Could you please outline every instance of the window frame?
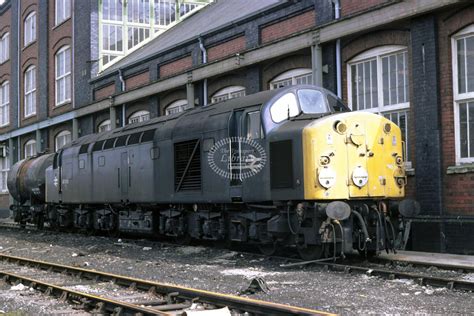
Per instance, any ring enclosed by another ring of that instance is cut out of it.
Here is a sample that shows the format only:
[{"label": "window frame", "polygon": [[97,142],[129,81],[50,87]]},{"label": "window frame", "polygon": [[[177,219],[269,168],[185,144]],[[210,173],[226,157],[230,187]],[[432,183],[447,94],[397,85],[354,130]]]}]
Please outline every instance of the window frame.
[{"label": "window frame", "polygon": [[150,112],[145,110],[138,110],[130,115],[127,121],[128,121],[128,124],[134,124],[144,122],[150,120]]},{"label": "window frame", "polygon": [[3,34],[0,39],[0,64],[2,64],[10,60],[10,32],[7,32]]},{"label": "window frame", "polygon": [[26,18],[25,17],[23,25],[24,27],[23,33],[24,41],[24,47],[26,47],[30,45],[36,41],[37,37],[37,26],[36,11],[32,11],[32,12],[28,14]]},{"label": "window frame", "polygon": [[[24,145],[24,159],[25,159],[36,156],[37,155],[36,144],[36,140],[32,139],[29,139]],[[32,154],[33,155],[27,155],[29,154],[27,151],[29,148]]]},{"label": "window frame", "polygon": [[8,157],[8,156],[4,157],[0,157],[0,192],[5,193],[9,192],[8,191],[7,183],[8,173],[10,169],[10,163]]},{"label": "window frame", "polygon": [[[110,119],[106,119],[102,121],[101,122],[97,127],[97,133],[101,133],[106,132],[111,130],[111,121]],[[105,126],[105,129],[101,131],[101,128],[104,128]]]},{"label": "window frame", "polygon": [[[184,112],[188,107],[188,103],[186,99],[179,99],[177,100],[176,100],[167,105],[164,109],[164,114],[165,116],[179,113]],[[169,111],[171,107],[171,109],[178,108],[178,111],[176,112],[173,111],[171,114]]]},{"label": "window frame", "polygon": [[[457,41],[460,39],[474,36],[474,24],[465,27],[453,35],[451,37],[452,66],[453,102],[454,133],[455,141],[455,159],[456,165],[466,164],[470,164],[474,163],[474,157],[461,157],[461,146],[460,123],[459,119],[460,111],[460,104],[474,102],[474,91],[463,93],[459,93],[458,70],[458,49]],[[469,145],[474,145],[474,139],[469,142]]]},{"label": "window frame", "polygon": [[211,99],[211,103],[216,103],[235,98],[246,96],[246,89],[244,86],[232,85],[233,86],[228,86],[219,90],[212,95]]},{"label": "window frame", "polygon": [[[10,121],[9,122],[10,111],[9,107],[10,103],[10,82],[7,80],[0,85],[0,127],[3,127],[9,125]],[[7,100],[4,100],[4,94],[6,90],[7,92],[7,96],[8,96]],[[6,119],[4,122],[3,119],[4,115]]]},{"label": "window frame", "polygon": [[[301,68],[296,68],[285,71],[281,73],[269,82],[269,89],[272,90],[284,87],[298,84],[298,79],[306,77],[310,80],[305,84],[312,84],[313,80],[312,76],[313,74],[311,68],[299,67]],[[278,86],[278,84],[286,81],[290,81],[292,82],[288,85],[285,84]]]},{"label": "window frame", "polygon": [[[67,130],[64,130],[60,132],[55,136],[55,152],[59,152],[57,151],[61,149],[66,145],[69,144],[72,140],[72,134],[71,132]],[[63,145],[59,144],[59,141],[63,139],[66,139]],[[67,140],[67,138],[69,135],[69,140]],[[62,146],[59,146],[60,145]]]},{"label": "window frame", "polygon": [[[71,102],[72,94],[72,86],[71,82],[72,74],[72,61],[71,46],[67,45],[59,49],[55,55],[55,106],[60,106]],[[64,73],[58,75],[58,65],[59,61],[58,60],[61,54],[65,55],[64,59],[64,64],[62,65],[64,68]],[[58,99],[59,85],[61,82],[65,82],[64,87],[64,99]],[[69,58],[69,70],[67,73],[66,69],[67,62],[66,58]],[[67,86],[69,83],[69,97],[67,94]]]},{"label": "window frame", "polygon": [[[411,154],[408,154],[410,141],[409,136],[410,134],[408,129],[410,117],[410,101],[411,95],[409,87],[410,74],[409,63],[408,47],[403,45],[382,45],[384,46],[375,47],[355,56],[355,57],[348,61],[346,65],[347,93],[348,106],[353,111],[364,111],[378,114],[385,117],[397,114],[398,120],[400,120],[400,114],[405,114],[405,121],[406,131],[404,143],[405,143],[407,157],[406,166],[410,168],[411,164]],[[384,105],[383,74],[383,58],[388,56],[406,52],[407,78],[408,82],[406,91],[407,95],[407,102],[390,105]],[[377,107],[369,108],[355,110],[352,100],[352,66],[364,62],[371,61],[376,60],[377,72],[376,71],[377,86]]]},{"label": "window frame", "polygon": [[[31,65],[25,70],[24,75],[24,84],[23,88],[24,92],[24,117],[27,118],[36,115],[36,92],[37,88],[36,85],[36,67],[35,65]],[[30,73],[33,72],[34,83],[31,90],[27,90],[27,79],[28,73]],[[28,113],[28,100],[29,95],[32,95],[31,99],[33,104],[31,105],[32,111]]]},{"label": "window frame", "polygon": [[[61,24],[71,18],[72,13],[71,6],[71,0],[55,0],[55,26],[57,26]],[[58,3],[62,3],[62,13],[60,16],[58,9],[59,8]]]}]

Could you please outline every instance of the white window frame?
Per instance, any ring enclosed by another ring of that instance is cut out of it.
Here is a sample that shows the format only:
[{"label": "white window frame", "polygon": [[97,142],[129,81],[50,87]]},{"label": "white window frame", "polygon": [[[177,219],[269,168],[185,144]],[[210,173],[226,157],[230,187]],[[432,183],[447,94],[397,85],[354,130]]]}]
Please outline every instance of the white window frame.
[{"label": "white window frame", "polygon": [[71,17],[71,0],[55,0],[55,24],[56,26],[62,23],[67,20]]},{"label": "white window frame", "polygon": [[165,113],[165,115],[169,115],[179,113],[184,111],[187,109],[188,103],[186,99],[181,99],[173,102],[166,106],[164,111]]},{"label": "white window frame", "polygon": [[106,119],[99,124],[97,128],[98,133],[106,132],[111,130],[111,121],[110,119]]},{"label": "white window frame", "polygon": [[1,37],[0,42],[0,64],[4,63],[9,60],[10,56],[9,57],[10,39],[10,34],[11,33],[7,32]]},{"label": "white window frame", "polygon": [[72,136],[71,132],[67,130],[64,130],[62,131],[56,135],[55,140],[55,150],[56,152],[63,147],[68,144],[72,141]]},{"label": "white window frame", "polygon": [[246,95],[246,88],[242,86],[228,86],[228,87],[221,89],[212,95],[211,99],[211,103],[215,103],[235,98],[242,97]]},{"label": "white window frame", "polygon": [[25,18],[24,23],[24,45],[25,47],[32,43],[36,40],[37,25],[36,24],[36,13],[37,12],[33,11]]},{"label": "white window frame", "polygon": [[[55,105],[58,106],[71,102],[72,87],[71,82],[71,69],[72,65],[71,54],[71,50],[70,46],[64,46],[56,53],[55,58]],[[61,85],[63,85],[62,95],[59,95]],[[69,69],[66,69],[66,65],[68,65],[68,59],[69,61]],[[64,57],[61,63],[61,56],[65,56]],[[60,74],[62,66],[63,72]]]},{"label": "white window frame", "polygon": [[8,157],[0,157],[0,192],[4,193],[8,192],[7,181],[9,169],[10,166]]},{"label": "white window frame", "polygon": [[[24,76],[24,117],[26,118],[32,116],[36,114],[36,67],[33,65],[26,69]],[[31,89],[27,90],[27,89],[30,84]],[[29,79],[28,76],[33,76]]]},{"label": "white window frame", "polygon": [[32,139],[28,141],[27,141],[24,146],[24,158],[26,159],[34,156],[37,154],[36,147],[36,140]]},{"label": "white window frame", "polygon": [[150,112],[145,110],[140,110],[142,111],[137,111],[132,114],[129,118],[128,120],[128,124],[133,124],[141,122],[148,121],[150,118]]},{"label": "white window frame", "polygon": [[[398,113],[406,112],[406,126],[405,145],[407,152],[409,148],[409,141],[408,121],[411,120],[409,114],[410,102],[409,85],[407,86],[408,102],[404,102],[391,105],[384,105],[383,78],[383,69],[382,58],[391,55],[404,52],[407,52],[407,47],[402,45],[387,45],[374,48],[369,50],[356,56],[348,62],[346,67],[347,71],[347,81],[348,103],[350,109],[353,110],[352,97],[352,65],[376,59],[377,71],[376,75],[377,77],[377,100],[378,106],[372,108],[362,109],[357,111],[362,111],[376,113],[383,116]],[[407,167],[411,167],[411,161],[406,162]],[[408,64],[408,54],[406,62]],[[409,80],[409,75],[407,75],[407,79]]]},{"label": "white window frame", "polygon": [[[119,60],[124,56],[128,54],[142,46],[171,27],[175,25],[181,20],[191,15],[204,7],[214,0],[202,0],[198,1],[188,0],[149,0],[148,4],[144,3],[140,3],[140,0],[122,0],[122,3],[117,6],[119,0],[114,0],[114,4],[110,7],[109,11],[104,11],[104,0],[99,0],[99,71],[102,71]],[[111,27],[115,29],[114,37],[114,41],[121,37],[122,42],[121,49],[108,44],[110,41],[103,35],[105,31],[109,31]],[[169,8],[163,16],[159,15],[163,12],[159,7],[167,5]],[[113,19],[103,13],[113,12]],[[140,8],[137,15],[131,8]],[[131,45],[129,48],[129,40],[131,40]],[[140,22],[140,16],[144,18]],[[140,15],[140,9],[143,11]],[[165,17],[163,20],[159,17]]]},{"label": "white window frame", "polygon": [[[451,40],[452,46],[452,53],[453,97],[454,124],[455,130],[455,149],[456,165],[459,165],[467,163],[474,163],[474,157],[461,157],[460,131],[459,112],[459,104],[464,103],[474,102],[474,91],[470,92],[462,93],[459,92],[458,77],[458,69],[457,46],[457,41],[462,38],[474,36],[474,24],[472,24],[464,28],[452,36]],[[471,140],[470,144],[474,144],[474,140]],[[470,115],[474,115],[474,113],[470,113]]]},{"label": "white window frame", "polygon": [[9,81],[4,81],[0,86],[0,127],[8,126],[9,122],[9,116],[10,90],[10,86]]},{"label": "white window frame", "polygon": [[277,89],[285,86],[289,86],[298,84],[298,81],[304,79],[306,82],[306,84],[312,84],[312,68],[296,68],[284,72],[279,75],[270,81],[269,86],[270,90]]}]

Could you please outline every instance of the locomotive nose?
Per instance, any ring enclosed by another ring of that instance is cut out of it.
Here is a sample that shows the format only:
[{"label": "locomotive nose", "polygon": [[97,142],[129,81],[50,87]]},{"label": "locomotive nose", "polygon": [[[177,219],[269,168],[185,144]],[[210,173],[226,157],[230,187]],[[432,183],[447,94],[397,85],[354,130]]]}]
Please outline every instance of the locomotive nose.
[{"label": "locomotive nose", "polygon": [[401,131],[395,124],[383,117],[370,113],[352,112],[332,116],[310,123],[303,131],[303,140],[305,179],[305,198],[310,199],[324,199],[375,198],[401,198],[404,194],[404,187],[406,183],[403,154],[403,143],[401,139]]}]

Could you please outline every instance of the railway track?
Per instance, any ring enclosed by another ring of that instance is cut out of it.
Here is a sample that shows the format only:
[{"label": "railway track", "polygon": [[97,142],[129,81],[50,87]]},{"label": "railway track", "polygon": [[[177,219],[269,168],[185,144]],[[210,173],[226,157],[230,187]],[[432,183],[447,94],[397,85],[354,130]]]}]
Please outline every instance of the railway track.
[{"label": "railway track", "polygon": [[[356,273],[370,275],[392,280],[393,279],[406,279],[413,280],[420,285],[428,285],[436,287],[444,287],[450,289],[465,291],[474,291],[474,282],[469,281],[458,278],[433,276],[426,273],[397,271],[394,267],[387,269],[374,266],[377,265],[394,266],[398,264],[403,265],[411,265],[414,267],[434,267],[444,270],[452,270],[458,272],[459,274],[474,273],[474,267],[464,267],[460,268],[459,266],[424,262],[412,262],[406,261],[400,262],[391,260],[386,258],[373,258],[368,262],[364,262],[356,259],[349,263],[343,261],[331,262],[331,258],[319,261],[304,261],[298,258],[278,256],[266,256],[258,253],[245,251],[238,252],[261,258],[264,257],[279,260],[286,263],[279,266],[286,268],[298,267],[304,265],[312,265],[327,270],[349,273]],[[0,227],[15,228],[20,228],[19,225],[9,223],[8,225],[4,226],[0,223]],[[165,245],[179,247],[180,245],[159,241],[160,244]],[[37,230],[33,226],[32,230]]]},{"label": "railway track", "polygon": [[331,315],[326,312],[296,307],[224,294],[155,282],[92,270],[1,254],[0,259],[0,276],[6,282],[13,284],[22,284],[44,293],[78,305],[85,310],[97,313],[128,315],[204,315],[199,313],[218,311],[222,315]]}]

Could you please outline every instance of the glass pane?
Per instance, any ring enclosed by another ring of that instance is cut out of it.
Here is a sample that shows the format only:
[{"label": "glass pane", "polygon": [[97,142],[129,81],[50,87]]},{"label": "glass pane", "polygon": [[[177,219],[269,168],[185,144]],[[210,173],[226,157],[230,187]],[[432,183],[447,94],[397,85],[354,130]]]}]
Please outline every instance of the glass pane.
[{"label": "glass pane", "polygon": [[372,94],[370,81],[371,75],[370,66],[370,62],[365,62],[364,65],[364,98],[365,108],[371,108],[371,98]]},{"label": "glass pane", "polygon": [[260,111],[255,111],[257,112],[252,112],[247,114],[247,126],[248,130],[247,135],[248,138],[257,139],[261,137],[260,133],[261,131],[260,115]]},{"label": "glass pane", "polygon": [[461,39],[457,41],[458,53],[458,87],[459,93],[465,93],[466,91],[466,74],[465,69],[466,65],[465,52],[465,39]]},{"label": "glass pane", "polygon": [[307,89],[303,89],[298,91],[298,97],[300,102],[300,106],[303,113],[311,114],[324,113],[328,112],[328,110],[323,96],[320,91]]},{"label": "glass pane", "polygon": [[384,57],[383,59],[382,57],[382,69],[383,89],[383,105],[388,105],[389,103],[389,64],[388,66],[389,61],[388,57]]},{"label": "glass pane", "polygon": [[406,102],[404,94],[404,53],[399,53],[401,54],[397,54],[396,58],[397,62],[397,89],[398,87],[397,94],[397,103],[402,103]]},{"label": "glass pane", "polygon": [[466,38],[466,51],[467,79],[467,91],[470,92],[474,92],[474,36],[473,36]]},{"label": "glass pane", "polygon": [[396,65],[397,67],[396,59],[396,55],[393,55],[389,56],[389,69],[390,75],[389,79],[390,85],[390,104],[396,104],[398,103],[397,96],[397,87],[396,89],[397,81],[397,70]]},{"label": "glass pane", "polygon": [[474,157],[474,102],[470,102],[469,105],[468,113],[469,119],[468,123],[469,135],[469,146],[470,150],[469,157]]},{"label": "glass pane", "polygon": [[461,157],[463,158],[467,157],[468,153],[468,147],[467,126],[467,103],[463,103],[459,105],[459,111],[460,135],[460,147]]},{"label": "glass pane", "polygon": [[377,64],[376,60],[372,60],[371,63],[371,81],[372,101],[372,108],[374,108],[378,107],[378,102],[377,73]]},{"label": "glass pane", "polygon": [[351,101],[353,110],[357,110],[357,84],[356,77],[357,79],[356,72],[356,67],[357,66],[353,65],[351,67],[351,84],[352,92],[351,90],[352,95],[352,99]]},{"label": "glass pane", "polygon": [[363,90],[363,65],[362,63],[357,65],[357,79],[356,77],[358,95],[357,98],[357,105],[356,110],[361,110],[365,109],[364,105]]}]

